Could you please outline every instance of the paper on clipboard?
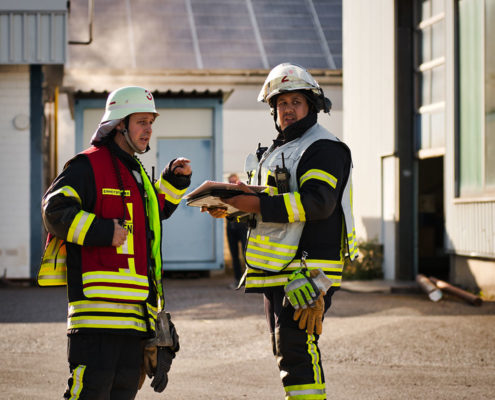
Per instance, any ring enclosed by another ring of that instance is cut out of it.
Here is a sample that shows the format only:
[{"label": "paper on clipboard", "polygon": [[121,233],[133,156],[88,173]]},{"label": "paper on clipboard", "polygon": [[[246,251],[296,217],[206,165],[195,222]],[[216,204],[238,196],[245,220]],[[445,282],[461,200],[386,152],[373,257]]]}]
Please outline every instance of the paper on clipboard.
[{"label": "paper on clipboard", "polygon": [[[221,201],[221,198],[227,198],[246,193],[240,190],[237,184],[212,181],[206,180],[199,186],[185,196],[187,206],[200,207],[213,207],[226,208],[228,215],[244,213],[236,208]],[[265,186],[260,186],[248,185],[249,188],[256,192],[260,192],[266,188]]]}]

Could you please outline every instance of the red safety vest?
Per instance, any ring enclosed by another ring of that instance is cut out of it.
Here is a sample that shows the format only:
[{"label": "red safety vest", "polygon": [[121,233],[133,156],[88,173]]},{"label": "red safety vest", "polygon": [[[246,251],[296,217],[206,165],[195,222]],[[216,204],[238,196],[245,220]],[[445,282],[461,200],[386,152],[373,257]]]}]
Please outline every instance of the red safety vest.
[{"label": "red safety vest", "polygon": [[149,292],[146,212],[142,197],[135,179],[126,167],[116,158],[125,191],[125,210],[123,210],[121,192],[108,147],[92,147],[83,152],[89,159],[93,169],[97,194],[94,212],[97,217],[108,219],[121,219],[125,212],[125,221],[124,226],[128,231],[127,242],[121,247],[84,246],[81,249],[82,275],[83,293],[89,299],[98,299],[132,303],[146,301]]}]

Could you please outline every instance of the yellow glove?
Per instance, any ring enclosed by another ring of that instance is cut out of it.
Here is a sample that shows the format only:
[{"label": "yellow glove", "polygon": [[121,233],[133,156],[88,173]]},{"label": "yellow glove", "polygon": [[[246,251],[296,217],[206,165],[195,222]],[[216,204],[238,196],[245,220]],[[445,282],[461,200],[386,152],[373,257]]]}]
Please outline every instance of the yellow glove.
[{"label": "yellow glove", "polygon": [[300,308],[296,310],[293,317],[294,321],[300,320],[298,326],[300,330],[306,329],[307,333],[310,335],[314,334],[315,331],[317,335],[321,335],[322,331],[322,323],[324,311],[324,301],[323,297],[325,294],[325,292],[321,292],[319,296],[313,304],[312,306],[304,309]]}]

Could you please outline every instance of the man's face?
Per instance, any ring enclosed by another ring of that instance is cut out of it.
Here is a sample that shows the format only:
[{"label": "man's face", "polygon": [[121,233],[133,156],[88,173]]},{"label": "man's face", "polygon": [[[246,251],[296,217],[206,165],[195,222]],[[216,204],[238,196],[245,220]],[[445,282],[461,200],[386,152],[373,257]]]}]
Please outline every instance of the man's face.
[{"label": "man's face", "polygon": [[278,95],[276,100],[277,116],[277,122],[281,129],[284,130],[290,125],[298,121],[307,115],[309,110],[309,106],[305,97],[303,94],[296,92],[289,92]]},{"label": "man's face", "polygon": [[144,112],[142,113],[135,113],[130,115],[129,122],[128,130],[129,136],[133,144],[141,151],[145,151],[149,143],[152,133],[152,125],[155,119],[154,113],[148,113]]}]

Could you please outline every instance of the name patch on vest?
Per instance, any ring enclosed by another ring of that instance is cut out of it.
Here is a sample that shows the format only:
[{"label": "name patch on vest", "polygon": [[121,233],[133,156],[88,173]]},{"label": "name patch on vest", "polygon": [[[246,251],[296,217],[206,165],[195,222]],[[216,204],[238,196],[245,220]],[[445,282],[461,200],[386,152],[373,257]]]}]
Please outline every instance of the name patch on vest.
[{"label": "name patch on vest", "polygon": [[[121,194],[121,190],[117,189],[109,188],[103,188],[102,190],[102,194],[105,195],[111,195],[120,196]],[[130,190],[126,190],[125,189],[124,194],[126,197],[130,197]]]}]

